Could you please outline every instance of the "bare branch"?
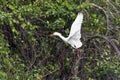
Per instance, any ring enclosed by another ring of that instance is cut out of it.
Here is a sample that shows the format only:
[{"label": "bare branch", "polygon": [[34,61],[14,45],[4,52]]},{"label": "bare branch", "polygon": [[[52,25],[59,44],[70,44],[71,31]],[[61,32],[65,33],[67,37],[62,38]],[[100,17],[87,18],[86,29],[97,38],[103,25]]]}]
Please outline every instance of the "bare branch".
[{"label": "bare branch", "polygon": [[103,39],[108,42],[109,42],[109,43],[114,49],[119,56],[120,56],[120,51],[117,46],[112,40],[105,36],[97,35],[95,36],[94,36],[89,39],[85,42],[85,44],[89,42],[93,39],[99,38]]},{"label": "bare branch", "polygon": [[104,8],[101,7],[93,3],[90,3],[90,5],[99,9],[103,11],[106,18],[106,25],[108,31],[109,29],[109,15],[108,17],[107,13]]},{"label": "bare branch", "polygon": [[54,71],[50,72],[42,77],[42,79],[49,75],[53,74],[54,73],[60,69],[55,69]]}]

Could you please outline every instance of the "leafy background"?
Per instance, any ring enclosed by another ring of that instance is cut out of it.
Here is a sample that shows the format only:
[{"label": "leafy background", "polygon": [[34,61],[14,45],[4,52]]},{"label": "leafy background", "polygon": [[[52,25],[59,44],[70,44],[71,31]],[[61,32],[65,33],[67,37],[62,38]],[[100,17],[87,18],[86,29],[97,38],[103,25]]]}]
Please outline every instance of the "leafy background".
[{"label": "leafy background", "polygon": [[[1,0],[0,3],[0,79],[3,80],[119,80],[120,78],[120,58],[119,60],[120,54],[120,0],[99,0],[98,1],[94,0],[68,0],[70,1],[64,0],[26,0],[27,1],[21,0]],[[74,51],[69,44],[65,44],[61,39],[57,38],[59,37],[51,38],[47,35],[55,31],[61,32],[65,36],[69,35],[69,30],[78,12],[82,12],[84,14],[84,18],[81,31],[82,35],[81,41],[83,42],[83,46],[81,48],[81,53],[82,59],[80,59],[76,66],[73,65],[76,64],[76,55]]]}]

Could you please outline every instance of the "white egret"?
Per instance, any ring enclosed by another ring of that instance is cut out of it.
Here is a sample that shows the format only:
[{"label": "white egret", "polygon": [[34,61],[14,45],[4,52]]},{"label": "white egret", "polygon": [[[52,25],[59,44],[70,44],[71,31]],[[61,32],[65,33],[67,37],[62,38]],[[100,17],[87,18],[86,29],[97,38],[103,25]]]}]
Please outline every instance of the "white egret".
[{"label": "white egret", "polygon": [[82,43],[80,39],[81,37],[81,27],[83,19],[83,14],[82,13],[78,13],[77,17],[76,18],[71,27],[70,33],[68,37],[66,37],[62,36],[62,34],[58,32],[54,32],[54,33],[49,35],[52,37],[55,36],[59,36],[63,41],[69,44],[74,48],[76,49],[78,57],[79,55],[80,57],[80,50],[79,49],[82,45]]}]

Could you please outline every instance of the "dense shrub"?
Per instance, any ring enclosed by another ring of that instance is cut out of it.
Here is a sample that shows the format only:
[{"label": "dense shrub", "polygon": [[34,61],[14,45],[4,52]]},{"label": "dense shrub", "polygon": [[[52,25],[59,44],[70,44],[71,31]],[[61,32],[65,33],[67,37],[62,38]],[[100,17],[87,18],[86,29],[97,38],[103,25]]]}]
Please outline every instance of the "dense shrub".
[{"label": "dense shrub", "polygon": [[[50,80],[65,79],[65,80],[69,79],[80,80],[116,80],[120,79],[120,67],[119,69],[120,61],[119,57],[120,55],[120,9],[120,5],[119,7],[120,1],[118,0],[115,1],[111,0],[98,0],[100,1],[92,0],[87,1],[81,0],[71,0],[67,1],[59,0],[53,1],[55,0],[25,0],[27,1],[19,0],[13,0],[9,1],[1,0],[0,7],[0,64],[0,79],[3,80],[43,80],[41,79]],[[66,36],[69,34],[69,30],[78,12],[82,12],[84,14],[84,18],[81,31],[82,35],[82,39],[83,45],[81,48],[81,53],[82,59],[75,66],[77,58],[74,52],[70,45],[64,43],[61,39],[57,38],[51,38],[47,35],[55,31],[59,31]]]}]

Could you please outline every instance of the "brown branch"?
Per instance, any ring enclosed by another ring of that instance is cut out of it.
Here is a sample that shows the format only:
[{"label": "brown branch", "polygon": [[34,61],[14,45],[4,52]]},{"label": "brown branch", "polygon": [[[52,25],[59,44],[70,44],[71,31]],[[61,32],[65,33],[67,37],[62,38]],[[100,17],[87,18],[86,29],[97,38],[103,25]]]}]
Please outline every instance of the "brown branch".
[{"label": "brown branch", "polygon": [[116,45],[111,39],[109,42],[118,54],[120,57],[120,51],[118,47]]},{"label": "brown branch", "polygon": [[105,36],[99,35],[95,35],[97,36],[94,36],[87,40],[84,45],[89,42],[93,39],[100,38],[105,40],[105,41],[109,42],[109,43],[120,57],[120,51],[117,46],[112,40]]},{"label": "brown branch", "polygon": [[112,46],[119,56],[120,56],[120,51],[115,43],[110,39],[106,37],[104,37],[105,40],[109,42],[111,46]]},{"label": "brown branch", "polygon": [[118,13],[119,13],[119,12],[115,6],[109,1],[106,2],[110,4],[108,5],[111,5],[114,10]]},{"label": "brown branch", "polygon": [[86,14],[85,14],[87,17],[86,21],[87,20],[89,20],[89,14],[87,10],[85,9],[83,9]]},{"label": "brown branch", "polygon": [[118,0],[115,0],[115,4],[116,2],[117,6],[120,6],[120,2],[119,4]]},{"label": "brown branch", "polygon": [[55,69],[54,71],[50,72],[49,73],[44,75],[42,78],[42,79],[49,75],[53,74],[54,73],[60,69]]},{"label": "brown branch", "polygon": [[77,78],[77,76],[79,72],[78,73],[79,64],[80,60],[84,58],[81,57],[81,54],[78,58],[77,54],[74,59],[73,66],[72,65],[71,71],[72,75],[67,79],[69,80],[74,79],[76,76]]},{"label": "brown branch", "polygon": [[90,3],[90,5],[99,9],[103,11],[106,18],[106,27],[108,31],[109,29],[109,16],[107,15],[107,11],[105,11],[105,9],[93,3]]}]

